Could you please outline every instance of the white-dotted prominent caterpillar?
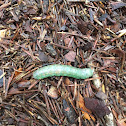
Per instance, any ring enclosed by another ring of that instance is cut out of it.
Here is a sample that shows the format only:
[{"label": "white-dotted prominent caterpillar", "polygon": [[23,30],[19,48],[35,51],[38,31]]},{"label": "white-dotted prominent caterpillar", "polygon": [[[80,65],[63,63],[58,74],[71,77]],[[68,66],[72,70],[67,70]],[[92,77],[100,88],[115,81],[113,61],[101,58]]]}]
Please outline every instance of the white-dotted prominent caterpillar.
[{"label": "white-dotted prominent caterpillar", "polygon": [[85,79],[91,77],[93,74],[93,69],[89,68],[86,68],[82,69],[66,65],[65,65],[53,64],[55,65],[51,65],[43,67],[37,70],[33,73],[33,77],[36,79],[43,79],[48,77],[57,76],[65,76],[74,78],[79,79]]}]

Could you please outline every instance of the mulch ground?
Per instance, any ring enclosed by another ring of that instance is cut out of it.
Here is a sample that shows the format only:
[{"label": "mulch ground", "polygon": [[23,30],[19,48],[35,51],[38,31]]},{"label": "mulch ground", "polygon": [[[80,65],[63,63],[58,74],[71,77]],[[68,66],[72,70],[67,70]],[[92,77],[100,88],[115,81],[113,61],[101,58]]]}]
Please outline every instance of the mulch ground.
[{"label": "mulch ground", "polygon": [[[0,125],[3,126],[126,126],[126,1],[113,0],[1,0],[0,3]],[[47,71],[41,70],[39,74],[43,73],[47,75],[45,78],[38,79],[33,76],[34,71],[42,67],[52,65],[54,64],[69,65],[66,70],[63,65],[61,69],[62,72],[57,68],[55,66]],[[95,71],[94,73],[85,79],[77,79],[78,76],[82,75],[80,69],[88,68]],[[73,72],[69,66],[79,68],[76,74],[69,77]]]}]

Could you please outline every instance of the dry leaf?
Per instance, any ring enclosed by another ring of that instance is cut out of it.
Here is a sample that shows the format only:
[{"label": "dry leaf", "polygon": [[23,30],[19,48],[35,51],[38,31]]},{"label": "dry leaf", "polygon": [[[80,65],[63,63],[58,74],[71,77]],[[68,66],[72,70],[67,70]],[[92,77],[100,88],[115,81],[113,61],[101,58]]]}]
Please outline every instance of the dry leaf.
[{"label": "dry leaf", "polygon": [[18,68],[16,72],[15,70],[15,74],[14,77],[18,76],[20,74],[23,69],[24,68],[19,68],[19,70]]},{"label": "dry leaf", "polygon": [[65,55],[65,59],[68,61],[75,62],[76,52],[72,51],[70,51]]},{"label": "dry leaf", "polygon": [[115,2],[112,1],[111,4],[112,10],[113,10],[126,6],[126,3],[122,2],[123,1]]},{"label": "dry leaf", "polygon": [[88,110],[86,106],[85,108],[85,103],[83,98],[81,94],[79,94],[79,101],[77,100],[78,103],[80,108],[83,115],[83,118],[90,120],[93,119],[91,120],[95,121],[95,119],[92,115],[91,113],[92,113],[89,109]]},{"label": "dry leaf", "polygon": [[19,92],[18,88],[16,88],[12,87],[9,91],[8,94],[15,94]]},{"label": "dry leaf", "polygon": [[85,104],[86,108],[88,108],[90,110],[99,117],[101,118],[106,115],[110,114],[110,110],[108,108],[104,103],[103,101],[93,98],[85,98],[84,101],[85,99]]},{"label": "dry leaf", "polygon": [[30,25],[30,21],[28,19],[25,24],[25,27],[26,31],[30,32],[34,32],[33,31]]},{"label": "dry leaf", "polygon": [[46,56],[45,53],[40,51],[38,52],[39,54],[39,59],[43,62],[47,62],[48,60],[47,54]]},{"label": "dry leaf", "polygon": [[104,92],[100,91],[98,92],[94,95],[98,98],[102,99],[103,100],[107,99],[107,96]]},{"label": "dry leaf", "polygon": [[119,119],[121,120],[117,120],[117,125],[120,126],[126,126],[126,119]]},{"label": "dry leaf", "polygon": [[47,93],[48,96],[54,99],[57,99],[58,97],[58,91],[56,87],[52,86],[51,87]]},{"label": "dry leaf", "polygon": [[28,86],[32,83],[31,82],[27,80],[22,80],[24,81],[18,82],[18,87],[23,88],[21,87],[25,88],[23,87],[30,87]]}]

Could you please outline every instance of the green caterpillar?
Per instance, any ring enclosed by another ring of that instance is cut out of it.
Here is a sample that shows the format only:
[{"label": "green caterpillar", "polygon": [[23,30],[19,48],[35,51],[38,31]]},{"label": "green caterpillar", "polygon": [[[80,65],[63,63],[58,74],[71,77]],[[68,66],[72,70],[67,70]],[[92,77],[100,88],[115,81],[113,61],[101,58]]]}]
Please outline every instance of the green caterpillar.
[{"label": "green caterpillar", "polygon": [[66,65],[53,64],[55,65],[51,65],[43,67],[37,70],[33,73],[33,77],[36,79],[43,79],[48,77],[57,76],[65,76],[74,78],[79,79],[85,79],[90,77],[94,74],[92,73],[95,71],[90,68],[86,68],[82,69]]}]

